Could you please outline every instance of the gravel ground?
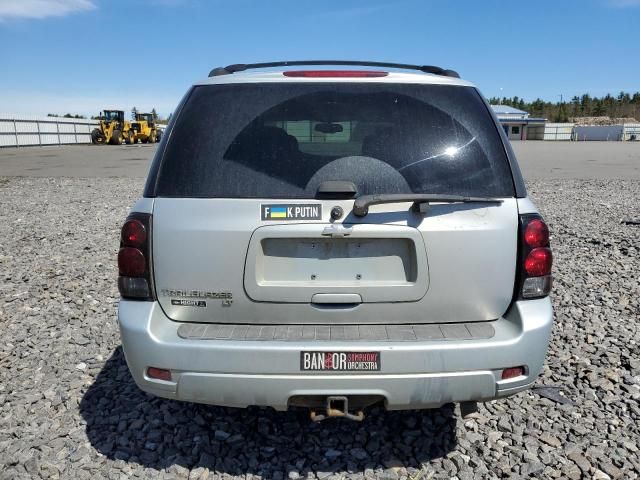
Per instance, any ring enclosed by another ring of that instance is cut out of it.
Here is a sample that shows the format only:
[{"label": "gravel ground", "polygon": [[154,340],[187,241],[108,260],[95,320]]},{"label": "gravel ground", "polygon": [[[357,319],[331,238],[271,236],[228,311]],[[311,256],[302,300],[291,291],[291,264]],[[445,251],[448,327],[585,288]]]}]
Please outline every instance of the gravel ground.
[{"label": "gravel ground", "polygon": [[180,403],[153,398],[139,391],[130,377],[119,344],[116,316],[117,299],[115,259],[119,227],[141,186],[141,179],[92,179],[0,178],[0,324],[3,334],[0,344],[0,478],[119,478],[140,477],[185,478],[377,478],[386,479],[451,478],[638,478],[640,474],[640,240],[640,227],[620,224],[620,219],[640,217],[640,181],[533,181],[529,189],[552,228],[556,278],[554,300],[557,318],[547,363],[538,384],[560,387],[569,403],[562,404],[541,396],[545,390],[535,390],[481,406],[478,418],[462,421],[453,406],[433,411],[396,412],[372,411],[362,424],[336,420],[316,425],[294,412],[278,413],[265,409],[237,410]]}]

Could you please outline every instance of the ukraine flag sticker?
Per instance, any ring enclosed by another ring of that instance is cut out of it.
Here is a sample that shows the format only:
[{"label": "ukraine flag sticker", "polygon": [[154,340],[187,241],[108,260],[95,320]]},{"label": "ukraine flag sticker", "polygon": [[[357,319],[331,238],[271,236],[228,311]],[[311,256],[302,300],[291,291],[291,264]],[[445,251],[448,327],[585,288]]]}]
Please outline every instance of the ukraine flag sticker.
[{"label": "ukraine flag sticker", "polygon": [[286,219],[287,217],[287,211],[286,207],[273,207],[270,211],[270,217],[274,219],[276,218],[281,219]]}]

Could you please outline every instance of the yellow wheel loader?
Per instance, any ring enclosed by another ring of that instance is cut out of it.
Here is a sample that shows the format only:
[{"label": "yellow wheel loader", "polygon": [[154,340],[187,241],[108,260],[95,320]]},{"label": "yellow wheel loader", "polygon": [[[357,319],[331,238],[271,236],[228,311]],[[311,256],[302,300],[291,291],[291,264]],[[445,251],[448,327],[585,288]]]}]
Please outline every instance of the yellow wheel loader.
[{"label": "yellow wheel loader", "polygon": [[104,110],[100,117],[101,118],[99,127],[94,129],[91,134],[91,139],[93,144],[103,144],[120,145],[124,143],[131,144],[135,143],[135,132],[131,127],[131,123],[124,118],[124,111],[116,110]]},{"label": "yellow wheel loader", "polygon": [[135,121],[131,123],[131,128],[135,130],[135,143],[139,140],[143,143],[156,143],[159,139],[160,135],[155,122],[154,116],[150,113],[135,113]]}]

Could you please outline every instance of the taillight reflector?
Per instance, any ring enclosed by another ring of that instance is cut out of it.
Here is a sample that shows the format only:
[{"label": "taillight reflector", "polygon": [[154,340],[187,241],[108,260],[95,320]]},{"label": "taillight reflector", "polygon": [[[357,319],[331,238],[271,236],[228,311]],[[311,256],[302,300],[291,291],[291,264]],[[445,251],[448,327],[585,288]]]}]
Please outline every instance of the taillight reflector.
[{"label": "taillight reflector", "polygon": [[513,367],[504,369],[502,372],[501,378],[504,380],[513,378],[525,375],[525,371],[524,367],[520,366],[518,367]]},{"label": "taillight reflector", "polygon": [[143,252],[136,248],[130,247],[125,247],[120,249],[118,256],[118,266],[120,275],[131,277],[141,277],[146,271],[146,260]]},{"label": "taillight reflector", "polygon": [[170,370],[153,367],[148,367],[147,372],[148,377],[161,380],[167,381],[171,381],[171,372]]},{"label": "taillight reflector", "polygon": [[303,71],[287,71],[283,72],[283,76],[292,77],[317,78],[361,78],[384,77],[388,75],[388,72],[380,71],[358,70],[307,70]]},{"label": "taillight reflector", "polygon": [[530,251],[525,260],[525,270],[528,276],[537,277],[547,275],[551,272],[552,262],[552,253],[550,249],[546,247],[536,248]]}]

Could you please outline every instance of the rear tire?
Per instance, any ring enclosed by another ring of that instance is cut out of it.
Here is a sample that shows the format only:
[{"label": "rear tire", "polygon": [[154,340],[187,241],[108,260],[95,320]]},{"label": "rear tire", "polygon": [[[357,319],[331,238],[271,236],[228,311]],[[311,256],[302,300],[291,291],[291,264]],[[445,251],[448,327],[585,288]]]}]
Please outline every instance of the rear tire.
[{"label": "rear tire", "polygon": [[129,130],[128,134],[126,138],[126,143],[129,145],[133,145],[135,142],[135,134],[133,130]]},{"label": "rear tire", "polygon": [[122,145],[123,143],[123,139],[122,132],[119,130],[114,130],[111,140],[111,144],[114,145]]},{"label": "rear tire", "polygon": [[151,134],[149,136],[149,143],[156,143],[156,136],[155,132],[151,132]]},{"label": "rear tire", "polygon": [[96,145],[97,144],[104,144],[105,142],[105,138],[102,132],[99,128],[95,128],[91,133],[91,140],[92,144]]}]

